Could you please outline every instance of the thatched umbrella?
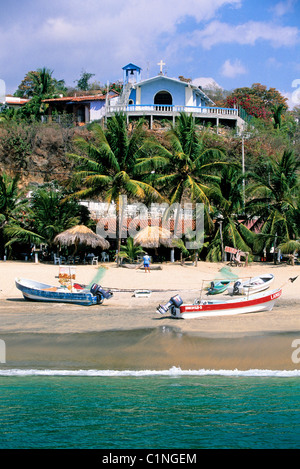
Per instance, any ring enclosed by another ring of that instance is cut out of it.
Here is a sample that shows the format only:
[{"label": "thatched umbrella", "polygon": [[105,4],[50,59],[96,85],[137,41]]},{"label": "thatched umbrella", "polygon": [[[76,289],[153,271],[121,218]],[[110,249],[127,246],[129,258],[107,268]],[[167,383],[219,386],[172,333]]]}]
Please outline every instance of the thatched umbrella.
[{"label": "thatched umbrella", "polygon": [[77,225],[57,235],[54,239],[54,243],[63,245],[68,246],[75,245],[73,256],[76,252],[79,244],[82,244],[90,246],[93,248],[99,247],[103,249],[108,249],[110,245],[108,241],[101,236],[95,233],[90,229],[84,225]]},{"label": "thatched umbrella", "polygon": [[160,245],[163,245],[167,247],[173,247],[172,240],[172,235],[170,231],[164,228],[157,226],[147,226],[138,233],[134,238],[134,244],[136,245],[138,244],[145,248],[156,248]]}]

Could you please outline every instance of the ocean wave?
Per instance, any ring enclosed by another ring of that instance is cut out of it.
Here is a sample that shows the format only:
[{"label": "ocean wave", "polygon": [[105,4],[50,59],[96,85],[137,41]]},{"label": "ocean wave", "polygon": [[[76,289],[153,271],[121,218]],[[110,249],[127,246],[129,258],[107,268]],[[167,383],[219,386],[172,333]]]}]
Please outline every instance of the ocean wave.
[{"label": "ocean wave", "polygon": [[292,377],[300,377],[300,370],[278,370],[258,369],[240,370],[236,369],[232,370],[228,370],[222,369],[218,370],[210,369],[188,370],[183,370],[179,367],[172,367],[167,370],[92,370],[94,369],[86,370],[70,370],[48,369],[4,369],[0,370],[0,376],[17,376],[21,377],[32,376],[41,376],[88,377],[132,377],[155,376],[211,376],[221,376],[252,377],[281,377],[285,378]]}]

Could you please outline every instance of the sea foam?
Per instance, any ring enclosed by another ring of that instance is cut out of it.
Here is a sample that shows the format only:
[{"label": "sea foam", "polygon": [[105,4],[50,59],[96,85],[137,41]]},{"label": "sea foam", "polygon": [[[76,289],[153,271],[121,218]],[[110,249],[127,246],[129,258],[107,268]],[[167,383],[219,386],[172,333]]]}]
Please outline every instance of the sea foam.
[{"label": "sea foam", "polygon": [[185,376],[225,376],[248,377],[281,377],[285,378],[292,377],[300,377],[300,370],[276,370],[260,369],[238,370],[239,369],[229,370],[223,369],[217,370],[211,369],[187,370],[183,370],[179,367],[175,367],[165,370],[92,370],[94,369],[86,370],[82,369],[74,370],[44,369],[4,369],[0,370],[0,376],[43,376],[98,377],[132,377],[155,376],[172,376],[176,377]]}]

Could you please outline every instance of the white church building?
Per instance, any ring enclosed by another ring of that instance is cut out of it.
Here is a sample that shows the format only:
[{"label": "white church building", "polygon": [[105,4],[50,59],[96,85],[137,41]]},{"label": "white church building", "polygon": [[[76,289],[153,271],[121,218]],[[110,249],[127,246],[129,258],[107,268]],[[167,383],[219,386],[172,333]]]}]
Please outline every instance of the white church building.
[{"label": "white church building", "polygon": [[122,112],[126,114],[128,120],[135,118],[143,117],[149,121],[150,128],[152,128],[153,120],[158,120],[167,119],[175,122],[176,117],[182,112],[191,113],[198,123],[203,124],[210,124],[214,126],[223,126],[243,128],[245,123],[239,116],[238,109],[216,107],[215,103],[205,94],[201,87],[194,84],[191,80],[180,77],[178,79],[168,77],[163,74],[163,64],[162,60],[159,64],[160,70],[157,76],[143,80],[141,76],[141,68],[131,63],[123,67],[123,88],[122,93],[118,98],[107,102],[105,114],[106,118],[111,116],[116,112]]}]

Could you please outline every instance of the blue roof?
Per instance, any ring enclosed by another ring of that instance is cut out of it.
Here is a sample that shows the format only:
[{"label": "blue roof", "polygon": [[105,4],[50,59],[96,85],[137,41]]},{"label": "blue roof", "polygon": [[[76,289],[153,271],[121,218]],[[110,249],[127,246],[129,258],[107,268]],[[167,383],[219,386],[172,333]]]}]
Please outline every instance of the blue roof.
[{"label": "blue roof", "polygon": [[142,70],[141,68],[131,63],[130,63],[125,66],[121,68],[124,70],[131,70],[133,69],[138,70]]}]

